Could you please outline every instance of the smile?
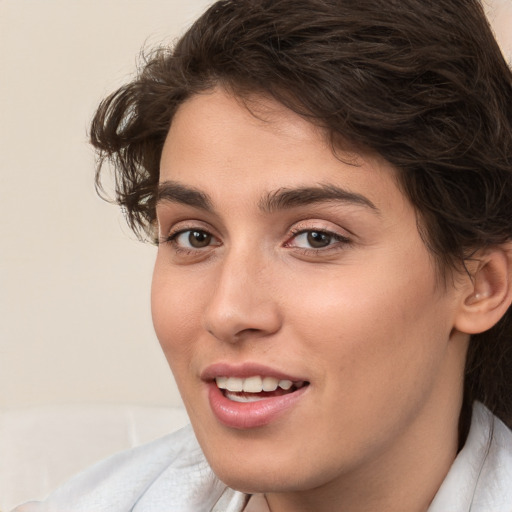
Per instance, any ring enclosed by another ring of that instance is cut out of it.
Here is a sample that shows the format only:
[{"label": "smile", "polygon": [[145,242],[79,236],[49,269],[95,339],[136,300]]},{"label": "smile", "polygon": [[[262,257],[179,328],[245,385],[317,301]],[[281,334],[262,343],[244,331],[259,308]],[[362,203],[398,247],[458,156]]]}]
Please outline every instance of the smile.
[{"label": "smile", "polygon": [[260,376],[256,375],[245,378],[220,376],[214,379],[218,388],[223,391],[224,396],[230,400],[241,403],[258,401],[294,392],[308,384],[304,381],[298,381],[294,382],[287,379],[279,379],[269,376]]},{"label": "smile", "polygon": [[208,399],[211,410],[219,422],[228,427],[238,429],[250,429],[267,425],[273,422],[288,411],[294,409],[302,400],[309,387],[309,382],[304,380],[295,380],[274,376],[252,374],[245,371],[245,377],[220,375],[215,376],[211,375],[210,379],[207,383]]}]

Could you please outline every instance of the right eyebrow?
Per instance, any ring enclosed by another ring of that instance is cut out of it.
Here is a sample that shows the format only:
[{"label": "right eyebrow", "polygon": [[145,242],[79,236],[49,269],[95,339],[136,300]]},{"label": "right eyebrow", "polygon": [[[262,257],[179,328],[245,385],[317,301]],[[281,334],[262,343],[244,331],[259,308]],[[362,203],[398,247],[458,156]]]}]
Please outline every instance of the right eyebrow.
[{"label": "right eyebrow", "polygon": [[157,203],[166,202],[179,203],[201,209],[209,212],[213,211],[212,201],[208,195],[194,188],[186,186],[174,181],[170,180],[159,183],[157,191]]}]

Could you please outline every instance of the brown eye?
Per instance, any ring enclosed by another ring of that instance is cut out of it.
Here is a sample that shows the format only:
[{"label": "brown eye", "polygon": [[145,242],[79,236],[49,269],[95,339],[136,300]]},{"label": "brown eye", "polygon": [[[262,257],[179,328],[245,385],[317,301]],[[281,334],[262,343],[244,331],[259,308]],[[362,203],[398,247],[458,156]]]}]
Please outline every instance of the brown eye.
[{"label": "brown eye", "polygon": [[191,247],[196,248],[202,248],[206,247],[210,245],[212,240],[212,235],[208,233],[203,231],[191,230],[188,235],[188,242]]},{"label": "brown eye", "polygon": [[331,244],[332,237],[329,233],[317,231],[308,231],[307,234],[307,243],[313,248],[321,248],[326,247]]},{"label": "brown eye", "polygon": [[346,237],[340,234],[326,230],[316,229],[305,229],[295,233],[289,241],[284,245],[287,247],[297,248],[306,251],[312,251],[320,254],[330,250],[341,250],[350,245],[351,241]]},{"label": "brown eye", "polygon": [[220,245],[220,241],[207,231],[195,229],[185,229],[170,236],[166,241],[170,243],[178,249],[186,249],[190,250],[207,248],[211,246],[216,246]]}]

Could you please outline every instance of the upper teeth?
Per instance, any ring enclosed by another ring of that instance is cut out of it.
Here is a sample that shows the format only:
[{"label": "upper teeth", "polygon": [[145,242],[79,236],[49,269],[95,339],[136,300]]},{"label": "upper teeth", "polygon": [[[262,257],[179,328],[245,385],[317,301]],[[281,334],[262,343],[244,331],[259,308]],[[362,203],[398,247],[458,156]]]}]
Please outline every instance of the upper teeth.
[{"label": "upper teeth", "polygon": [[258,393],[264,391],[274,391],[279,387],[285,390],[289,390],[292,386],[293,382],[289,380],[282,380],[272,377],[268,377],[252,376],[247,378],[229,377],[221,377],[223,376],[215,378],[218,388],[227,390],[233,392],[241,392]]}]

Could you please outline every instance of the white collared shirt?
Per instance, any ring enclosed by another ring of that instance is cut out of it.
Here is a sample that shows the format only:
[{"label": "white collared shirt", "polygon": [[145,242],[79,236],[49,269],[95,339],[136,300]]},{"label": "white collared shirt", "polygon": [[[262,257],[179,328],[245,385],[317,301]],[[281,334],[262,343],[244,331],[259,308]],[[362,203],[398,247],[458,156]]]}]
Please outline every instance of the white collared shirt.
[{"label": "white collared shirt", "polygon": [[[215,476],[204,456],[190,426],[175,433],[143,446],[117,454],[83,472],[58,489],[44,502],[32,502],[18,507],[15,512],[269,512],[263,496],[254,496],[248,504],[249,496],[227,487]],[[465,445],[456,458],[449,472],[427,512],[512,512],[512,432],[482,405],[477,402],[474,407],[470,431]]]}]

